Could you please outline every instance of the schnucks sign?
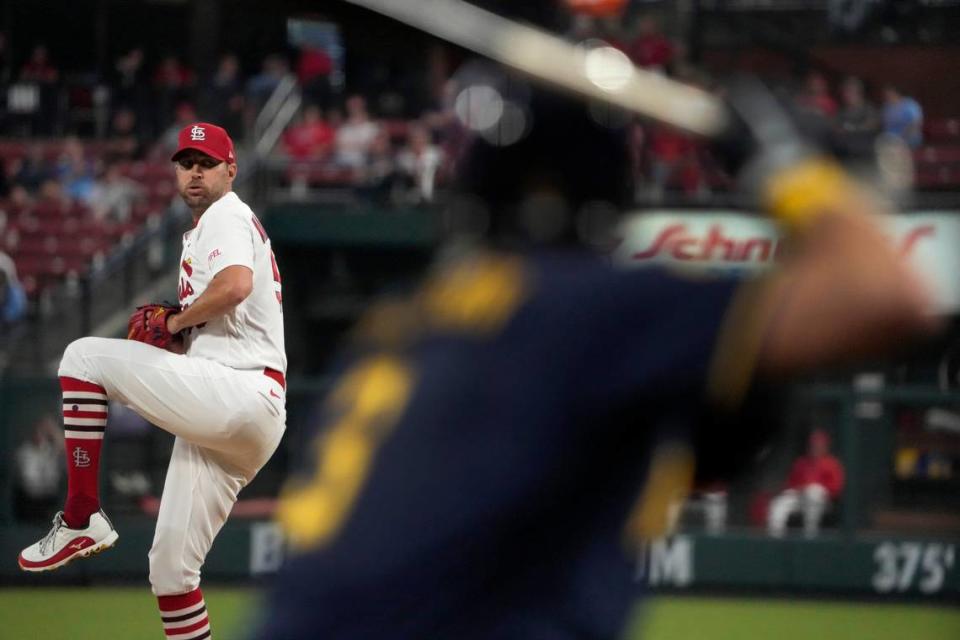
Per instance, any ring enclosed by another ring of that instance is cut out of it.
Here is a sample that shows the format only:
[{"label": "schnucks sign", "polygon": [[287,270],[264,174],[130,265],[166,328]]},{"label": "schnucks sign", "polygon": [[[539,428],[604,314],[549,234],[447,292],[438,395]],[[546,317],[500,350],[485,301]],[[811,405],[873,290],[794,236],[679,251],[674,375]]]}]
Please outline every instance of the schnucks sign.
[{"label": "schnucks sign", "polygon": [[[657,264],[715,271],[758,271],[774,263],[782,244],[783,233],[776,224],[763,217],[730,211],[648,211],[629,216],[621,226],[621,241],[614,252],[614,258],[620,264],[634,266]],[[943,311],[953,312],[960,310],[960,211],[925,211],[894,216],[889,219],[889,236],[896,249],[925,276]]]}]

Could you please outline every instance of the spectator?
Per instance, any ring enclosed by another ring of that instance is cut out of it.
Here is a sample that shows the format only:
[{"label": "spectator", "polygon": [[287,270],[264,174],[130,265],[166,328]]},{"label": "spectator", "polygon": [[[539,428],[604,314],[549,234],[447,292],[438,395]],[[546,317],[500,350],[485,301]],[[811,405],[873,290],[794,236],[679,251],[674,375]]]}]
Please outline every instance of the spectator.
[{"label": "spectator", "polygon": [[26,296],[23,288],[18,279],[15,263],[7,254],[0,252],[0,334],[5,334],[25,316],[27,308]]},{"label": "spectator", "polygon": [[649,131],[648,151],[650,161],[651,197],[656,200],[661,199],[665,191],[677,183],[686,195],[704,194],[707,188],[700,165],[698,148],[693,139],[685,133],[664,125],[657,125]]},{"label": "spectator", "polygon": [[226,53],[220,59],[215,73],[205,85],[203,93],[200,97],[201,111],[209,121],[221,123],[226,130],[240,133],[244,128],[243,114],[245,101],[243,93],[243,81],[241,77],[241,69],[237,56],[231,53]]},{"label": "spectator", "polygon": [[346,99],[346,118],[339,128],[335,137],[336,161],[342,166],[353,169],[358,169],[365,166],[369,149],[380,132],[381,127],[370,119],[367,109],[365,99],[359,95],[352,95]]},{"label": "spectator", "polygon": [[20,82],[43,84],[54,84],[58,82],[59,78],[59,71],[50,61],[47,47],[41,44],[34,47],[29,58],[20,69]]},{"label": "spectator", "polygon": [[13,182],[24,187],[31,195],[39,190],[41,184],[53,176],[55,172],[48,162],[43,145],[33,142],[29,147],[26,156],[22,159],[13,159],[8,169],[13,178]]},{"label": "spectator", "polygon": [[114,97],[118,105],[132,107],[136,105],[138,89],[144,85],[143,70],[144,57],[143,50],[137,47],[120,56],[115,63]]},{"label": "spectator", "polygon": [[836,118],[835,127],[840,147],[849,156],[861,158],[868,157],[872,152],[873,142],[880,130],[880,117],[877,108],[866,100],[862,80],[853,76],[848,76],[843,82],[841,90],[841,105]]},{"label": "spectator", "polygon": [[54,132],[58,122],[57,85],[60,74],[58,69],[54,66],[50,60],[47,48],[42,44],[34,47],[28,60],[20,69],[19,80],[24,83],[36,84],[39,91],[39,107],[33,114],[32,130],[34,134],[50,134]]},{"label": "spectator", "polygon": [[463,152],[467,147],[470,135],[470,131],[457,115],[454,106],[457,93],[457,83],[449,79],[443,86],[442,91],[435,109],[424,114],[423,121],[429,128],[434,138],[438,140],[443,160],[438,178],[443,179],[449,179],[456,173],[458,164]]},{"label": "spectator", "polygon": [[46,414],[39,418],[33,427],[30,436],[17,449],[15,453],[16,476],[15,485],[15,515],[19,520],[32,521],[46,520],[51,509],[56,507],[60,492],[63,459],[61,431],[52,415]]},{"label": "spectator", "polygon": [[260,72],[249,79],[246,88],[247,96],[254,110],[258,110],[289,73],[289,64],[285,57],[277,54],[271,54],[264,58]]},{"label": "spectator", "polygon": [[96,168],[95,163],[86,157],[84,147],[77,138],[68,138],[65,142],[57,167],[56,173],[63,186],[63,191],[66,196],[73,200],[88,204],[92,197],[95,184]]},{"label": "spectator", "polygon": [[883,90],[883,132],[900,138],[912,148],[918,148],[922,142],[923,111],[918,102],[912,98],[904,95],[900,89],[893,85],[886,85]]},{"label": "spectator", "polygon": [[303,111],[299,121],[284,132],[283,139],[284,148],[288,156],[294,161],[322,161],[328,159],[332,152],[335,135],[335,131],[328,123],[324,121],[321,109],[315,105],[308,105]]},{"label": "spectator", "polygon": [[69,210],[71,205],[70,198],[67,194],[63,183],[55,178],[50,178],[43,183],[40,187],[36,201],[36,209],[39,215],[41,211],[47,214],[54,213],[61,214]]},{"label": "spectator", "polygon": [[16,183],[11,186],[8,198],[8,206],[13,211],[23,211],[28,210],[33,203],[34,199],[31,193],[21,184]]},{"label": "spectator", "polygon": [[194,73],[187,67],[183,65],[175,55],[168,55],[162,59],[154,74],[153,81],[156,86],[162,91],[170,91],[175,93],[187,90],[195,81]]},{"label": "spectator", "polygon": [[432,143],[429,132],[425,127],[419,124],[412,124],[408,129],[406,146],[398,153],[397,163],[400,174],[411,188],[408,192],[406,200],[413,202],[429,202],[433,200],[436,177],[443,160],[443,155],[439,148]]},{"label": "spectator", "polygon": [[192,99],[191,92],[196,79],[192,70],[182,64],[176,56],[168,55],[163,58],[155,71],[153,78],[153,84],[157,92],[155,108],[156,108],[157,128],[161,131],[168,126],[173,118],[176,106]]},{"label": "spectator", "polygon": [[331,77],[334,67],[333,61],[329,54],[323,49],[310,47],[303,47],[300,51],[297,63],[297,75],[305,100],[310,103],[327,106],[332,92]]},{"label": "spectator", "polygon": [[830,93],[829,86],[824,75],[817,71],[812,71],[806,77],[803,88],[799,97],[799,103],[801,107],[817,113],[826,118],[833,118],[838,110],[837,102]]},{"label": "spectator", "polygon": [[152,118],[152,111],[153,107],[149,85],[146,80],[144,68],[144,54],[142,49],[134,48],[116,60],[115,67],[115,74],[113,94],[113,105],[115,109],[124,108],[133,110],[138,133],[144,136],[151,136],[154,132]]},{"label": "spectator", "polygon": [[158,161],[168,161],[171,156],[178,147],[178,136],[181,129],[190,123],[198,121],[196,111],[192,103],[186,102],[182,102],[176,106],[174,121],[161,133],[151,152],[151,156]]},{"label": "spectator", "polygon": [[637,66],[655,69],[667,69],[676,57],[677,50],[676,46],[667,36],[662,33],[658,19],[651,15],[647,14],[641,16],[636,23],[637,36],[627,47],[627,53]]},{"label": "spectator", "polygon": [[115,111],[111,120],[109,135],[110,140],[108,153],[110,161],[129,161],[141,159],[144,155],[145,151],[141,136],[137,135],[137,119],[136,112],[128,107],[121,107]]},{"label": "spectator", "polygon": [[371,143],[364,157],[364,165],[355,169],[354,181],[357,188],[358,195],[362,198],[381,205],[386,205],[392,202],[397,181],[397,167],[389,137],[385,132],[379,132]]},{"label": "spectator", "polygon": [[567,33],[567,39],[576,42],[582,42],[593,39],[599,39],[601,35],[600,29],[595,16],[582,13],[577,13],[572,16],[569,29]]},{"label": "spectator", "polygon": [[844,485],[844,470],[841,462],[830,453],[830,438],[826,431],[819,429],[814,429],[809,436],[807,455],[799,457],[794,463],[787,481],[786,489],[773,498],[769,507],[767,523],[770,536],[783,537],[790,516],[797,512],[802,513],[804,532],[807,537],[812,537],[817,534],[822,516],[839,498]]},{"label": "spectator", "polygon": [[120,223],[124,223],[130,220],[133,204],[137,201],[145,197],[146,193],[143,187],[135,181],[124,176],[118,163],[107,164],[101,180],[97,183],[90,201],[94,217],[98,220]]}]

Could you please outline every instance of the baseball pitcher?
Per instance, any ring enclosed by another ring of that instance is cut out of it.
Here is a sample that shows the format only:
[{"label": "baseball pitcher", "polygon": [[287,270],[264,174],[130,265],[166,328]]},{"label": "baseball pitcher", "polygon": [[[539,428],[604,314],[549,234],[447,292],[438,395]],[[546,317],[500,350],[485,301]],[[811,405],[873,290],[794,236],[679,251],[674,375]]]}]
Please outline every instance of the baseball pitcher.
[{"label": "baseball pitcher", "polygon": [[108,399],[124,403],[154,424],[176,436],[149,558],[151,588],[157,597],[165,634],[180,640],[196,640],[212,637],[200,586],[200,567],[240,492],[270,458],[285,431],[285,357],[280,274],[267,235],[254,213],[231,189],[238,170],[233,143],[224,128],[201,122],[183,128],[173,160],[179,194],[192,212],[194,227],[184,234],[178,286],[179,306],[149,305],[138,308],[129,319],[128,340],[87,337],[75,341],[66,348],[60,366],[69,490],[63,510],[55,515],[50,533],[20,553],[19,566],[33,572],[53,570],[77,558],[98,553],[114,545],[119,535],[99,504],[98,485],[100,451],[107,423]]}]

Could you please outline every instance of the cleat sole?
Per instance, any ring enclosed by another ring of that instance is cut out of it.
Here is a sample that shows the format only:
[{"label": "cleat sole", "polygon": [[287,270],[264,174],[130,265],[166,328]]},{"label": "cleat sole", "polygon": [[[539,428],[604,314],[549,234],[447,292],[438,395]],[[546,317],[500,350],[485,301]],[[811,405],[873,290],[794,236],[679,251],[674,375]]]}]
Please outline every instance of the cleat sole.
[{"label": "cleat sole", "polygon": [[111,531],[101,542],[81,550],[51,565],[39,567],[25,567],[17,561],[20,569],[26,572],[37,573],[51,571],[58,569],[68,564],[77,558],[85,558],[97,555],[114,546],[119,536],[116,531]]}]

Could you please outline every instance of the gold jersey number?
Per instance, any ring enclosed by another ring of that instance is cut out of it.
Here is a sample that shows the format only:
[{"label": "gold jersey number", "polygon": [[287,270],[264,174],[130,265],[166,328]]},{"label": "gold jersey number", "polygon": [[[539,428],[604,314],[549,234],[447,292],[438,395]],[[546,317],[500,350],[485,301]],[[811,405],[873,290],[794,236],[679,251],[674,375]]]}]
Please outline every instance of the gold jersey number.
[{"label": "gold jersey number", "polygon": [[320,434],[314,444],[317,462],[314,474],[304,481],[291,483],[282,494],[277,516],[291,544],[297,549],[315,548],[329,543],[345,521],[370,471],[377,449],[392,429],[408,401],[412,386],[412,373],[409,367],[396,356],[379,354],[360,361],[337,384],[328,401],[328,409],[336,418],[332,427]]}]

